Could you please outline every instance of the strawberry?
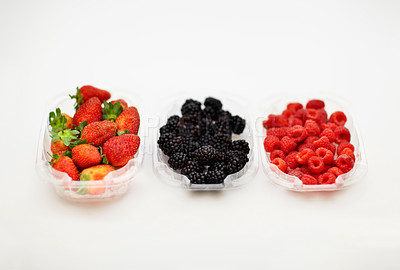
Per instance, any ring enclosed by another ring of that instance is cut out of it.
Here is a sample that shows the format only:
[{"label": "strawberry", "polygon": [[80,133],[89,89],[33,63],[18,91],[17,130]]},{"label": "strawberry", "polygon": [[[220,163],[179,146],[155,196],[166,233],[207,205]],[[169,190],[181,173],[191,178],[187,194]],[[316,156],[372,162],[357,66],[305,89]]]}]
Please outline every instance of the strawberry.
[{"label": "strawberry", "polygon": [[88,144],[82,144],[75,146],[72,150],[72,159],[78,168],[82,169],[90,167],[101,163],[102,159],[100,153],[97,148],[92,145]]},{"label": "strawberry", "polygon": [[66,113],[62,113],[62,114],[66,119],[65,127],[68,129],[73,129],[73,118],[67,114]]},{"label": "strawberry", "polygon": [[127,102],[125,100],[121,99],[117,99],[117,100],[110,101],[110,103],[114,104],[118,102],[120,102],[120,103],[124,110],[125,109],[129,106],[128,105]]},{"label": "strawberry", "polygon": [[93,97],[98,97],[101,102],[101,103],[107,100],[111,97],[111,95],[108,91],[97,88],[90,85],[85,85],[80,88],[78,87],[75,95],[70,95],[71,100],[72,99],[76,99],[75,108],[76,109],[77,109],[84,103],[88,100]]},{"label": "strawberry", "polygon": [[[110,172],[115,170],[112,166],[102,164],[104,165],[98,165],[87,168],[82,171],[80,179],[83,181],[103,180],[106,175]],[[97,195],[101,194],[105,192],[106,188],[103,183],[99,184],[95,182],[89,182],[86,190],[86,194]]]},{"label": "strawberry", "polygon": [[127,164],[130,159],[132,159],[138,150],[140,144],[140,140],[139,136],[132,134],[125,134],[118,136],[114,137],[105,142],[103,146],[103,151],[109,163],[114,166],[123,166]]},{"label": "strawberry", "polygon": [[70,157],[66,156],[63,156],[56,158],[56,160],[51,162],[53,168],[56,170],[67,173],[72,179],[73,180],[79,180],[79,172],[73,161]]},{"label": "strawberry", "polygon": [[73,118],[73,123],[75,126],[79,126],[79,124],[85,121],[89,124],[93,122],[100,121],[101,121],[102,117],[102,111],[101,102],[98,97],[93,97],[88,100],[81,106],[77,109]]},{"label": "strawberry", "polygon": [[71,149],[70,148],[64,144],[62,140],[58,139],[60,140],[54,141],[56,142],[51,142],[51,151],[54,155],[58,155],[60,156],[64,154],[66,150],[67,151]]},{"label": "strawberry", "polygon": [[116,123],[118,127],[118,131],[124,132],[126,130],[130,130],[128,131],[132,134],[138,134],[138,132],[140,124],[140,117],[136,107],[129,107],[123,111],[118,117],[115,122]]},{"label": "strawberry", "polygon": [[115,121],[122,112],[124,109],[122,105],[118,102],[114,103],[114,104],[110,102],[104,102],[104,107],[102,112],[103,114],[103,119],[111,121]]},{"label": "strawberry", "polygon": [[116,135],[117,125],[116,123],[107,120],[103,120],[105,121],[91,123],[84,127],[82,132],[81,135],[81,140],[87,140],[87,143],[92,143],[96,146],[98,146],[102,144],[108,140]]}]

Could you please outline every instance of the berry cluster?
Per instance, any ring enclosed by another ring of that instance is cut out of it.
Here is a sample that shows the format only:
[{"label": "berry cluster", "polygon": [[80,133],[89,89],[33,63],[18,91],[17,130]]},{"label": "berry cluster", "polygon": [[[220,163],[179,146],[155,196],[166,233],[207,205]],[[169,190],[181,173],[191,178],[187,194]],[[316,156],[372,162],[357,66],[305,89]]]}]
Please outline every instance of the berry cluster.
[{"label": "berry cluster", "polygon": [[189,98],[181,107],[182,117],[176,115],[169,117],[166,124],[160,128],[160,136],[158,140],[158,144],[163,153],[169,157],[168,162],[171,168],[182,174],[187,176],[191,183],[196,184],[218,184],[223,182],[227,175],[235,173],[241,170],[249,160],[247,156],[250,150],[249,145],[245,140],[240,140],[232,141],[232,134],[241,134],[245,127],[246,121],[239,116],[232,116],[230,112],[222,109],[222,104],[220,100],[211,97],[207,97],[204,102],[204,109],[200,102]]},{"label": "berry cluster", "polygon": [[[140,138],[137,136],[140,124],[140,117],[136,107],[130,106],[122,99],[107,102],[111,97],[111,92],[88,85],[77,88],[76,95],[70,95],[71,99],[75,99],[75,112],[73,117],[61,112],[60,107],[49,114],[49,127],[50,131],[52,159],[50,163],[54,169],[66,173],[75,181],[103,180],[108,173],[124,166],[134,157],[140,144]],[[105,192],[105,187],[89,187],[81,187],[76,193],[97,195]]]},{"label": "berry cluster", "polygon": [[346,115],[340,111],[335,112],[328,117],[325,107],[325,103],[321,100],[314,99],[309,101],[304,109],[303,104],[297,103],[289,103],[284,111],[279,115],[270,114],[267,120],[263,121],[263,126],[267,129],[264,145],[265,151],[270,153],[270,157],[271,163],[276,165],[281,171],[290,175],[298,177],[305,185],[328,184],[333,184],[338,176],[351,170],[354,166],[355,160],[354,147],[350,142],[351,136],[349,130],[344,126],[347,120]]}]

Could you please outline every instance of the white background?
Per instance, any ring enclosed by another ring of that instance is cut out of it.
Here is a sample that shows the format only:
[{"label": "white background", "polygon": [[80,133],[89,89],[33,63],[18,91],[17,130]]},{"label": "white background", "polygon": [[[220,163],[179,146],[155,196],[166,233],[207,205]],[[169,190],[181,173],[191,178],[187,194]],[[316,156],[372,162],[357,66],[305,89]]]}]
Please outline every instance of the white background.
[{"label": "white background", "polygon": [[[400,1],[225,1],[219,0],[187,1],[75,1],[11,1],[0,0],[0,89],[1,93],[0,188],[0,269],[294,269],[400,269],[400,179],[399,175],[400,29]],[[343,96],[352,103],[364,140],[369,166],[368,174],[360,183],[345,191],[317,194],[300,194],[283,190],[270,182],[260,169],[255,179],[241,189],[220,193],[193,193],[164,184],[152,171],[151,155],[146,155],[143,169],[126,195],[115,201],[97,204],[70,203],[60,198],[36,175],[35,164],[36,146],[44,107],[56,96],[73,92],[75,87],[84,84],[92,84],[100,87],[129,89],[142,97],[150,115],[160,114],[155,105],[173,92],[186,91],[190,94],[205,90],[214,92],[217,98],[219,90],[247,96],[250,111],[261,99],[280,92],[301,93],[325,91]]]}]

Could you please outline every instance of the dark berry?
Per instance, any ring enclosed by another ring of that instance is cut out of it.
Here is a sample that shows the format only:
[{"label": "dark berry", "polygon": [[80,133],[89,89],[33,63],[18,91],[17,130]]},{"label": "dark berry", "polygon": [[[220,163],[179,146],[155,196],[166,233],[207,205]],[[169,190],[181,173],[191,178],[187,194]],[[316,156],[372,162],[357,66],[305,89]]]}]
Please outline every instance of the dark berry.
[{"label": "dark berry", "polygon": [[185,153],[181,152],[177,152],[170,156],[168,162],[171,167],[172,168],[176,170],[179,169],[183,168],[187,163],[188,161],[188,157]]},{"label": "dark berry", "polygon": [[233,116],[232,119],[231,126],[233,133],[237,134],[241,134],[245,128],[246,122],[244,119],[239,116]]},{"label": "dark berry", "polygon": [[222,109],[222,104],[220,100],[210,97],[207,97],[209,98],[206,98],[204,104],[206,107],[210,107],[216,111],[218,111]]},{"label": "dark berry", "polygon": [[193,161],[188,161],[190,162],[187,162],[186,166],[181,169],[181,174],[186,175],[188,175],[193,172],[203,172],[205,168],[204,167],[204,166],[198,163]]},{"label": "dark berry", "polygon": [[231,150],[235,150],[243,152],[244,154],[248,154],[250,151],[249,145],[247,141],[243,140],[235,140],[237,141],[233,141],[230,148]]},{"label": "dark berry", "polygon": [[166,155],[170,155],[174,153],[175,152],[177,152],[182,149],[182,138],[171,133],[167,133],[160,135],[160,136],[158,140],[158,144],[160,148]]},{"label": "dark berry", "polygon": [[206,165],[210,165],[216,161],[217,159],[217,153],[214,147],[213,147],[209,145],[205,145],[200,147],[194,152],[194,154],[195,160],[201,164]]}]

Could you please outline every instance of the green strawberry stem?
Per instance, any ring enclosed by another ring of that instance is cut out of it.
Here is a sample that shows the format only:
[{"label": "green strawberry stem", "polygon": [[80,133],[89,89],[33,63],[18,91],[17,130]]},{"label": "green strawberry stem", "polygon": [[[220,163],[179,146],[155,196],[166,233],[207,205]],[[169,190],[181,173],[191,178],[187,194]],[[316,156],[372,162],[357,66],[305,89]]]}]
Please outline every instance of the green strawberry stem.
[{"label": "green strawberry stem", "polygon": [[65,116],[61,114],[61,112],[60,108],[56,108],[56,111],[54,112],[50,112],[49,115],[49,123],[52,128],[52,131],[63,129],[65,128],[65,123],[66,125],[67,120]]},{"label": "green strawberry stem", "polygon": [[75,95],[69,95],[71,99],[75,99],[75,110],[77,110],[80,106],[81,105],[84,103],[83,98],[83,94],[82,96],[81,91],[79,87],[76,88],[77,90]]},{"label": "green strawberry stem", "polygon": [[115,121],[122,112],[123,110],[123,108],[119,101],[114,104],[113,104],[110,102],[108,102],[104,101],[103,115],[103,119],[110,121]]}]

